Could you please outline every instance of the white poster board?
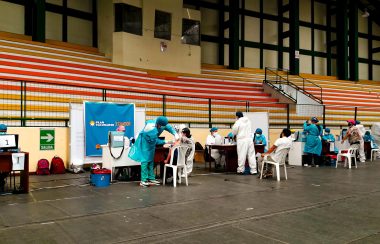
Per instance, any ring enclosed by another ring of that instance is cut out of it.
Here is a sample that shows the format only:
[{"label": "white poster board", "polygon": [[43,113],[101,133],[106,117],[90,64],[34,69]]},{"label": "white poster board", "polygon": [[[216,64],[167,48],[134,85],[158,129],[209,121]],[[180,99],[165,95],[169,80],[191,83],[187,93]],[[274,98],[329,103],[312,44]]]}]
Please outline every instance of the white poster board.
[{"label": "white poster board", "polygon": [[266,149],[268,148],[269,142],[269,116],[267,112],[244,112],[243,114],[251,121],[252,129],[252,138],[257,128],[261,128],[263,132],[263,134],[266,138],[267,140],[267,144]]},{"label": "white poster board", "polygon": [[[77,165],[79,166],[85,164],[98,163],[102,163],[102,157],[85,157],[85,147],[84,143],[85,139],[84,134],[84,119],[83,104],[70,104],[70,125],[69,123],[70,131],[70,164]],[[146,113],[145,112],[145,108],[135,108],[135,133],[136,135],[144,128],[145,124]]]}]

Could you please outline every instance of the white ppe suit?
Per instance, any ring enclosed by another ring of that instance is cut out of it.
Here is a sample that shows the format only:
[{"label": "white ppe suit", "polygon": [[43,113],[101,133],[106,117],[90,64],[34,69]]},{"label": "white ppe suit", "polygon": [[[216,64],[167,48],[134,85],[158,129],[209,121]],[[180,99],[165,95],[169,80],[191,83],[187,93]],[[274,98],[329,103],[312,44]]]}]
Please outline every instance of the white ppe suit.
[{"label": "white ppe suit", "polygon": [[253,142],[253,138],[251,136],[252,131],[251,124],[250,120],[246,117],[240,117],[235,123],[232,128],[233,135],[236,135],[237,147],[238,160],[238,164],[237,173],[243,173],[245,170],[245,162],[248,156],[248,160],[250,168],[250,173],[252,174],[257,173],[257,164],[255,156],[255,151]]}]

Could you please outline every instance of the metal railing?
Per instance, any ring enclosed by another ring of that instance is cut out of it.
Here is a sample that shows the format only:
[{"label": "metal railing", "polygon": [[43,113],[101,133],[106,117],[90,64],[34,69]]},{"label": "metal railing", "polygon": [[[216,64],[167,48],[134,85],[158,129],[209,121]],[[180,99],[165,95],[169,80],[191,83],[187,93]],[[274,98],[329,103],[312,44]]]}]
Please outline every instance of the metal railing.
[{"label": "metal railing", "polygon": [[[323,104],[322,95],[322,87],[307,79],[297,75],[297,79],[302,79],[302,85],[300,86],[293,82],[291,80],[289,77],[289,70],[283,69],[278,69],[266,67],[265,70],[265,79],[263,82],[269,85],[275,89],[283,95],[297,103],[297,92],[293,95],[289,93],[282,89],[282,85],[286,85],[291,87],[297,91],[301,92],[305,95],[314,100],[320,104]],[[320,92],[320,97],[318,97],[306,90],[309,87],[315,87]],[[273,84],[278,84],[278,87]]]},{"label": "metal railing", "polygon": [[288,104],[275,102],[257,101],[250,99],[235,99],[195,97],[154,93],[147,93],[131,92],[126,89],[103,89],[88,87],[81,87],[22,81],[8,81],[0,80],[0,123],[5,123],[11,126],[42,126],[67,127],[69,121],[70,103],[81,103],[85,101],[104,101],[124,103],[135,103],[137,107],[146,107],[147,120],[162,115],[168,116],[169,120],[174,124],[185,123],[192,127],[207,128],[214,126],[229,128],[235,121],[235,111],[258,112],[269,112],[270,128],[300,128],[305,120],[316,115],[324,125],[338,127],[346,126],[346,119],[359,119],[367,126],[380,120],[380,106],[345,106],[298,104]]}]

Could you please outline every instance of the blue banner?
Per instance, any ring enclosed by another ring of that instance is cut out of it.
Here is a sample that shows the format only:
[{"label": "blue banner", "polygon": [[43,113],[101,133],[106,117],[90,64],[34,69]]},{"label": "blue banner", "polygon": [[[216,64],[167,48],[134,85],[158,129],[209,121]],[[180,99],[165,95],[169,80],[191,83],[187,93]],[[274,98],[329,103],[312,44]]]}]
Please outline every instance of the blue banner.
[{"label": "blue banner", "polygon": [[125,126],[125,136],[130,137],[134,137],[134,116],[135,108],[134,104],[123,104],[100,102],[85,102],[84,105],[85,133],[85,156],[102,156],[102,151],[100,145],[107,144],[108,140],[108,131],[115,131],[119,125]]}]

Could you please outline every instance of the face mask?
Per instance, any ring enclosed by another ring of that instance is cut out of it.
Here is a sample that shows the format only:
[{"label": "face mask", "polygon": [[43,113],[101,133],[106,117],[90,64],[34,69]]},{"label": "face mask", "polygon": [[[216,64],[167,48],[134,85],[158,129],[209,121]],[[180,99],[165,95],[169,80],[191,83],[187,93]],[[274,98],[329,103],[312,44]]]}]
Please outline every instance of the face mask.
[{"label": "face mask", "polygon": [[327,132],[324,134],[328,135],[331,133]]},{"label": "face mask", "polygon": [[261,136],[261,134],[257,134],[254,136],[259,137]]}]

